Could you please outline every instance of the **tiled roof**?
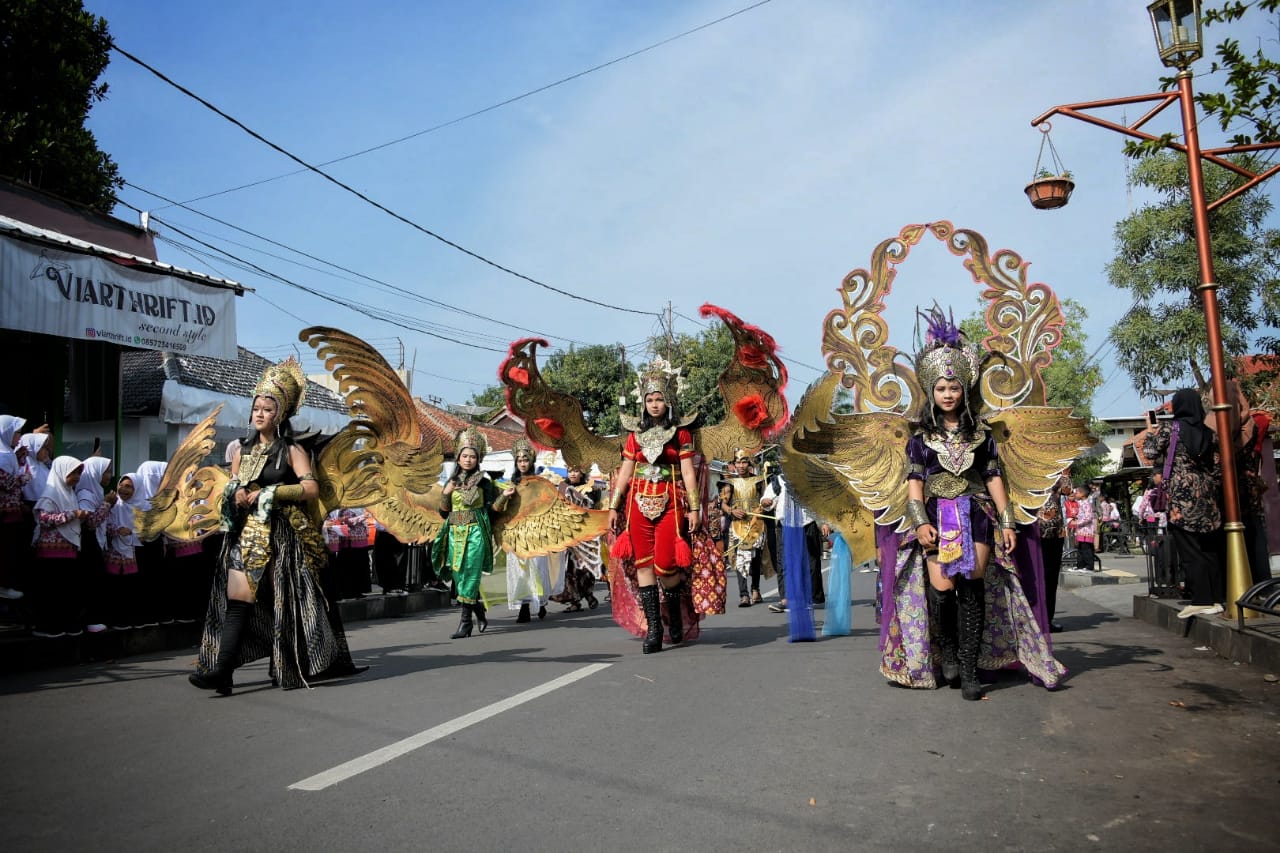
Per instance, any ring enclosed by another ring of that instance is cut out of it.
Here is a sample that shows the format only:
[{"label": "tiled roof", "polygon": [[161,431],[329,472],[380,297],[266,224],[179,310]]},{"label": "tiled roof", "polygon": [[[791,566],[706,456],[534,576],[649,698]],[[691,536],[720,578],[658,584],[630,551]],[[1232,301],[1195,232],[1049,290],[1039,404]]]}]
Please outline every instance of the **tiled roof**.
[{"label": "tiled roof", "polygon": [[509,451],[523,433],[475,423],[459,417],[443,409],[428,404],[419,398],[415,398],[420,426],[423,431],[425,444],[429,446],[437,439],[443,443],[446,455],[451,455],[453,443],[458,433],[465,427],[475,427],[485,436],[490,451]]},{"label": "tiled roof", "polygon": [[[131,351],[122,353],[123,392],[123,410],[128,415],[158,414],[162,387],[166,378],[173,378],[184,386],[244,397],[249,396],[263,372],[273,362],[239,346],[235,361],[155,351]],[[345,412],[347,407],[344,399],[333,391],[308,380],[303,404],[325,410]],[[165,357],[169,359],[169,373],[166,377]]]}]

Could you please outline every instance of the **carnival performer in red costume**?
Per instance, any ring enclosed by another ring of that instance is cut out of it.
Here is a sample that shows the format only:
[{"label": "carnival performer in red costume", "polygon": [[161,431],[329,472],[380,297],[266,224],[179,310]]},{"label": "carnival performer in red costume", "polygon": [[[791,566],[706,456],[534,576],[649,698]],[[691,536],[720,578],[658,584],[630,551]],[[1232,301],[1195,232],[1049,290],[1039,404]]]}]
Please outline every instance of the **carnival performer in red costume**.
[{"label": "carnival performer in red costume", "polygon": [[614,555],[624,559],[630,554],[634,562],[641,604],[648,626],[643,648],[645,654],[662,650],[662,629],[658,585],[662,584],[666,596],[668,627],[673,645],[684,640],[680,601],[687,572],[692,562],[692,549],[681,533],[684,524],[691,534],[701,523],[701,504],[694,462],[694,439],[687,423],[678,421],[673,404],[678,373],[670,370],[665,362],[657,358],[641,378],[642,414],[637,423],[623,423],[632,430],[627,438],[611,504],[610,525],[620,535],[613,548]]},{"label": "carnival performer in red costume", "polygon": [[724,560],[716,541],[702,529],[707,460],[730,457],[736,447],[753,453],[786,425],[789,409],[783,391],[788,376],[772,336],[723,309],[709,304],[701,307],[702,316],[720,319],[733,337],[734,351],[717,382],[726,413],[720,423],[694,425],[697,415],[681,416],[677,403],[679,373],[660,360],[642,371],[634,396],[642,406],[640,416],[622,415],[626,437],[596,435],[587,424],[580,401],[550,387],[539,374],[535,349],[548,343],[533,337],[514,342],[498,374],[507,389],[508,408],[525,422],[526,435],[539,447],[562,450],[567,466],[588,470],[594,465],[613,478],[610,518],[617,537],[610,547],[609,580],[614,621],[643,641],[646,654],[663,648],[664,612],[669,643],[687,642],[698,638],[701,617],[725,612]]}]

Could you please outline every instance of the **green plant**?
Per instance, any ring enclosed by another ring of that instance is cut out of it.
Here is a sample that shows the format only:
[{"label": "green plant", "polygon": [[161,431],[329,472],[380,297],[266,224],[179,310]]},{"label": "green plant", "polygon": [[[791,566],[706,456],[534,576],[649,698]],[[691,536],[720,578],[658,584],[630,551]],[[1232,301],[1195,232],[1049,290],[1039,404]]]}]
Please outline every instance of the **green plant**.
[{"label": "green plant", "polygon": [[1068,170],[1064,170],[1060,173],[1054,173],[1045,168],[1040,168],[1035,175],[1035,180],[1048,179],[1071,179],[1072,173]]}]

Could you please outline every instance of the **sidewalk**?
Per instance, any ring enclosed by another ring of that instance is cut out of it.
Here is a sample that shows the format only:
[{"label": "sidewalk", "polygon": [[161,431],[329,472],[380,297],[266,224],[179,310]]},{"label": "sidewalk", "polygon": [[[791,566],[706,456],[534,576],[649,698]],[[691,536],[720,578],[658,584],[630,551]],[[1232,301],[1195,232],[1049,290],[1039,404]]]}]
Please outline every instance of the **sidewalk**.
[{"label": "sidewalk", "polygon": [[1244,632],[1239,629],[1237,620],[1218,616],[1177,619],[1177,612],[1186,604],[1176,599],[1153,598],[1148,595],[1146,558],[1142,556],[1100,554],[1104,572],[1085,575],[1063,572],[1059,595],[1071,593],[1126,617],[1132,617],[1185,639],[1192,646],[1206,648],[1228,660],[1255,665],[1264,672],[1280,675],[1280,619],[1269,617],[1246,619]]}]

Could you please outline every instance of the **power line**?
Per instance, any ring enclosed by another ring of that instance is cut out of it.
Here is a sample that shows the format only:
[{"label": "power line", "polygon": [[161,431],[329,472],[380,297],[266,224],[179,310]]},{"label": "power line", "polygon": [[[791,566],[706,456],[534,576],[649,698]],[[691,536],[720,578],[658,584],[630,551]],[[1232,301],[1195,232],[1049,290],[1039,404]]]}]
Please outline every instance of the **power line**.
[{"label": "power line", "polygon": [[261,267],[204,241],[169,224],[169,227],[186,238],[220,254],[234,262],[242,264],[260,274],[311,295],[316,296],[374,319],[377,319],[402,328],[472,348],[493,352],[505,353],[507,350],[487,347],[461,340],[403,322],[399,315],[391,315],[303,285]]},{"label": "power line", "polygon": [[[429,134],[509,105],[643,54],[755,9],[766,4],[772,0],[761,0],[751,5],[701,25],[629,53],[483,108],[398,138],[320,163],[321,167],[335,164],[396,145]],[[300,169],[186,200],[185,204],[200,201],[254,187],[285,178],[306,173],[309,169]]]},{"label": "power line", "polygon": [[[557,335],[527,329],[443,302],[395,285],[295,248],[212,215],[190,207],[185,203],[174,201],[158,193],[125,180],[124,184],[149,196],[163,200],[197,215],[251,237],[381,286],[386,289],[412,299],[449,311],[538,336],[580,344],[584,342]],[[327,271],[317,269],[228,239],[224,237],[203,232],[207,235],[253,251],[329,275],[334,275]],[[152,216],[153,220],[161,224],[170,225],[163,218]]]},{"label": "power line", "polygon": [[654,312],[622,307],[585,297],[551,285],[507,267],[459,244],[394,211],[365,194],[297,156],[253,130],[243,123],[135,56],[113,43],[111,48],[121,55],[241,129],[252,137],[333,184],[408,226],[468,256],[514,277],[569,298],[608,309],[629,313],[652,316]]}]

